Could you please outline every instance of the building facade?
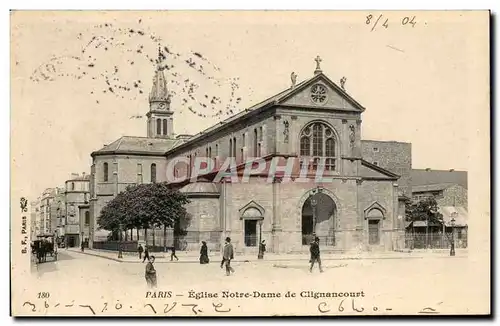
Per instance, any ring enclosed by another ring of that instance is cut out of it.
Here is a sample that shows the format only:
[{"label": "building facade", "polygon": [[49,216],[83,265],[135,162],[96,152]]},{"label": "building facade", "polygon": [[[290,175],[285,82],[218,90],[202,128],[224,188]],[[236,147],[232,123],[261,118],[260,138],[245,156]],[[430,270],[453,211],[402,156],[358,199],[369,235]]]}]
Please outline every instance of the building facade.
[{"label": "building facade", "polygon": [[[361,141],[363,107],[322,72],[318,63],[313,77],[291,87],[260,103],[210,128],[190,137],[173,135],[173,113],[162,67],[156,70],[150,98],[147,126],[148,137],[123,137],[91,154],[92,159],[90,190],[90,239],[98,228],[96,221],[103,206],[127,187],[138,183],[167,181],[168,172],[181,182],[171,182],[172,186],[185,193],[191,200],[187,207],[189,217],[185,224],[187,235],[183,249],[197,249],[201,240],[207,241],[212,248],[218,248],[225,237],[230,236],[238,252],[256,252],[259,240],[266,240],[270,251],[282,253],[306,251],[314,234],[319,237],[324,250],[394,250],[403,246],[399,239],[404,231],[404,214],[400,210],[402,199],[406,195],[411,195],[409,172],[411,165],[411,148],[409,144],[394,142]],[[227,177],[217,180],[218,171],[227,169],[227,158],[234,158],[234,169],[240,178],[247,163],[256,158],[264,159],[264,173],[255,173],[243,181]],[[208,158],[213,162],[210,170],[194,179],[197,159],[201,157]],[[291,178],[285,178],[278,173],[269,178],[268,170],[278,166],[282,167],[292,161]],[[371,153],[367,161],[364,156],[377,145],[385,154]],[[323,170],[323,180],[315,179],[319,170]],[[394,158],[393,153],[402,149],[404,153]],[[181,164],[173,163],[183,159]]]},{"label": "building facade", "polygon": [[413,189],[413,199],[417,201],[427,198],[435,197],[438,206],[443,207],[454,206],[459,207],[468,208],[467,191],[463,186],[457,184],[449,183],[442,183],[440,184],[434,184],[415,186]]},{"label": "building facade", "polygon": [[88,209],[90,194],[89,188],[90,176],[84,173],[81,175],[73,173],[70,178],[65,183],[65,208],[64,239],[67,247],[75,247],[80,245],[82,240],[84,242],[85,236],[84,228],[82,225],[82,218],[81,214],[85,215],[85,206]]}]

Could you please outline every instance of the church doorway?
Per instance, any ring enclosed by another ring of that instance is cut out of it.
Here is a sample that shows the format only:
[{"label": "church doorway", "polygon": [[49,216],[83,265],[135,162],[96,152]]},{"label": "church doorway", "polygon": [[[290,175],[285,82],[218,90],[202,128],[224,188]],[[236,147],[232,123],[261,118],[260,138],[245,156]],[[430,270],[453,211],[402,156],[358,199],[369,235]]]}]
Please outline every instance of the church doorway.
[{"label": "church doorway", "polygon": [[313,240],[316,235],[320,240],[320,245],[335,246],[335,233],[336,205],[332,198],[324,193],[318,192],[308,197],[302,206],[302,226],[301,230],[302,236],[302,245],[309,245]]},{"label": "church doorway", "polygon": [[376,219],[372,219],[368,221],[369,240],[369,244],[372,245],[376,245],[380,244],[380,238],[379,234],[380,234],[379,230],[380,226],[380,220]]},{"label": "church doorway", "polygon": [[249,247],[253,247],[257,246],[257,220],[253,219],[246,219],[244,222],[245,245],[245,246]]}]

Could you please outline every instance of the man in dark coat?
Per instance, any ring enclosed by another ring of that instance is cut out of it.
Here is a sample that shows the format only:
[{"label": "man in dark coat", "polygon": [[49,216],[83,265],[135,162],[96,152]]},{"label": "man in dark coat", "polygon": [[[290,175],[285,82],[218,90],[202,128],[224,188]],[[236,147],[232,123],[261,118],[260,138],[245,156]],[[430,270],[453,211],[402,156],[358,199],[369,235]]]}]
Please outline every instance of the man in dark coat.
[{"label": "man in dark coat", "polygon": [[140,243],[137,249],[139,255],[139,259],[142,259],[142,254],[144,250],[141,244]]},{"label": "man in dark coat", "polygon": [[171,261],[173,261],[174,256],[178,262],[178,260],[179,260],[177,256],[176,257],[176,252],[175,245],[170,248],[171,250]]},{"label": "man in dark coat", "polygon": [[147,246],[148,245],[145,245],[144,256],[143,263],[147,260],[151,259],[150,258],[149,254],[149,250]]},{"label": "man in dark coat", "polygon": [[156,288],[157,286],[157,278],[156,271],[153,264],[155,260],[155,256],[151,256],[148,261],[145,271],[145,277],[147,284],[149,288]]},{"label": "man in dark coat", "polygon": [[323,272],[320,256],[319,239],[318,237],[315,237],[315,241],[310,244],[310,263],[311,263],[310,267],[310,271],[311,273],[315,262],[317,262],[319,267],[320,272]]},{"label": "man in dark coat", "polygon": [[223,261],[226,267],[226,275],[228,276],[232,273],[234,273],[234,269],[231,267],[230,263],[233,258],[234,260],[234,251],[233,247],[231,243],[231,239],[227,236],[226,241],[226,242],[223,249]]},{"label": "man in dark coat", "polygon": [[262,259],[264,258],[264,254],[266,250],[266,247],[265,240],[262,240],[259,245],[258,259]]}]

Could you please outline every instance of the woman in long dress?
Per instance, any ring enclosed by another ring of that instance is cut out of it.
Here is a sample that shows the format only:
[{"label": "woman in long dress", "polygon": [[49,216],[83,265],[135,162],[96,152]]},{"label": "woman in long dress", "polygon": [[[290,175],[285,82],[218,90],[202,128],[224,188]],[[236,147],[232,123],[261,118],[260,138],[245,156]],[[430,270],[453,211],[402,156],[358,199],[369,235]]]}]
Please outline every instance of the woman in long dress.
[{"label": "woman in long dress", "polygon": [[153,264],[155,260],[155,256],[151,256],[146,266],[145,272],[145,276],[148,287],[152,288],[156,288],[157,284],[157,278],[156,271]]},{"label": "woman in long dress", "polygon": [[208,264],[209,262],[208,254],[208,250],[207,245],[205,241],[202,241],[202,245],[200,251],[200,264]]}]

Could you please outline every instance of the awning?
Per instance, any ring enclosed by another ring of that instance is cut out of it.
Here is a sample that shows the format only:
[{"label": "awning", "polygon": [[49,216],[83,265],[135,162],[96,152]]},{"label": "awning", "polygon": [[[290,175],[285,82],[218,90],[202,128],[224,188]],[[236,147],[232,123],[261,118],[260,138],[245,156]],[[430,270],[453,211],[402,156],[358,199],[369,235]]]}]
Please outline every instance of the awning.
[{"label": "awning", "polygon": [[454,217],[455,221],[454,225],[458,227],[464,227],[468,225],[468,214],[467,210],[463,207],[448,206],[444,206],[439,208],[439,212],[443,215],[443,219],[447,227],[451,226],[451,222],[452,214],[456,213]]},{"label": "awning", "polygon": [[[415,227],[427,227],[427,221],[425,220],[423,221],[419,221],[407,222],[406,227],[407,228],[411,226]],[[434,222],[430,222],[429,225],[430,227],[435,226],[440,226],[440,224]]]}]

